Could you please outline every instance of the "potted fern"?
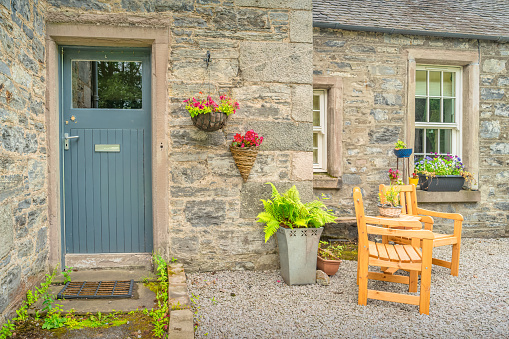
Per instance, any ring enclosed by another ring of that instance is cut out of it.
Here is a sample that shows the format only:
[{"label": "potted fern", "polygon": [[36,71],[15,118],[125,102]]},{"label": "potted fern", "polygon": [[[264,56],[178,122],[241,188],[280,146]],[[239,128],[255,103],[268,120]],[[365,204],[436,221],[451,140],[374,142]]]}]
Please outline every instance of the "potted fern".
[{"label": "potted fern", "polygon": [[261,199],[264,206],[264,211],[258,214],[258,222],[264,223],[265,243],[276,233],[278,243],[281,269],[281,274],[285,282],[289,285],[316,284],[316,272],[318,245],[324,224],[335,221],[335,216],[324,209],[325,205],[319,200],[315,200],[308,203],[302,203],[297,189],[293,185],[285,194],[280,194],[272,183],[267,183],[272,186],[272,194],[271,199],[265,200]]}]

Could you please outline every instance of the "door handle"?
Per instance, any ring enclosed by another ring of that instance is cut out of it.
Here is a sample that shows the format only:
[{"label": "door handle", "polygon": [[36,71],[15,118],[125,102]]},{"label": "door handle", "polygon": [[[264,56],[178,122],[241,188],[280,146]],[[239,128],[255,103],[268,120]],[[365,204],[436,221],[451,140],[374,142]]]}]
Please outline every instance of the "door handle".
[{"label": "door handle", "polygon": [[64,133],[64,150],[69,150],[69,144],[68,140],[73,139],[79,139],[79,136],[69,136],[69,134],[68,133]]}]

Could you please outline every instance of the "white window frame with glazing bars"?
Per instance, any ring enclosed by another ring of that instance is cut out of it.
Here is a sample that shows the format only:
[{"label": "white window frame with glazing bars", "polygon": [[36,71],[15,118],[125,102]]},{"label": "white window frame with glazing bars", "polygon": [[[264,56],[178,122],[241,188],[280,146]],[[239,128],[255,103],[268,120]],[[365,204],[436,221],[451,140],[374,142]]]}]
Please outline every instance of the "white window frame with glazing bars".
[{"label": "white window frame with glazing bars", "polygon": [[[425,155],[430,153],[426,148],[426,129],[451,130],[452,132],[451,141],[451,153],[461,157],[462,149],[462,127],[461,129],[462,121],[462,68],[460,67],[429,65],[417,65],[416,71],[427,71],[427,81],[426,85],[427,91],[427,95],[415,95],[415,98],[426,98],[426,120],[429,120],[430,109],[429,100],[431,98],[441,98],[440,111],[440,117],[443,121],[443,101],[444,97],[443,88],[443,72],[451,72],[455,74],[455,95],[452,97],[445,96],[445,98],[455,98],[455,104],[454,108],[455,114],[455,123],[433,122],[419,122],[415,121],[416,136],[417,138],[417,129],[423,129],[423,141],[422,139],[423,152],[417,152],[414,148],[414,153],[415,157],[424,157]],[[429,71],[441,71],[441,91],[439,97],[430,95],[429,90]],[[440,155],[440,137],[438,137],[437,151]],[[416,84],[417,82],[417,75],[416,77]]]},{"label": "white window frame with glazing bars", "polygon": [[315,135],[317,135],[317,146],[315,146],[313,141],[313,155],[316,150],[317,156],[317,162],[313,161],[313,168],[314,172],[327,172],[327,116],[326,112],[327,106],[327,91],[322,89],[313,90],[313,100],[316,95],[320,96],[319,97],[319,110],[315,110],[313,106],[313,117],[315,112],[319,112],[320,122],[318,126],[313,125],[313,140]]}]

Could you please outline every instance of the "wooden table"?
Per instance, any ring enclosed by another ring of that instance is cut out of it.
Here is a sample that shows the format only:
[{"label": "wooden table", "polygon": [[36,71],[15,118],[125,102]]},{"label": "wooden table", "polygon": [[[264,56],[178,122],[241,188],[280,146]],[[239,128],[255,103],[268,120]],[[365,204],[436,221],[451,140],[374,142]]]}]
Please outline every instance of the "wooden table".
[{"label": "wooden table", "polygon": [[[421,217],[402,214],[396,218],[389,218],[381,216],[377,217],[380,218],[389,219],[397,221],[421,221]],[[411,271],[410,274],[409,292],[417,292],[417,288],[418,272],[416,271]],[[384,225],[385,227],[401,229],[422,229],[422,225],[420,226],[415,226],[405,227]],[[399,269],[395,268],[381,267],[381,270],[386,274],[393,274]],[[410,244],[415,248],[420,248],[420,239],[416,238],[412,238]],[[382,236],[382,243],[387,244],[388,242],[388,236]]]}]

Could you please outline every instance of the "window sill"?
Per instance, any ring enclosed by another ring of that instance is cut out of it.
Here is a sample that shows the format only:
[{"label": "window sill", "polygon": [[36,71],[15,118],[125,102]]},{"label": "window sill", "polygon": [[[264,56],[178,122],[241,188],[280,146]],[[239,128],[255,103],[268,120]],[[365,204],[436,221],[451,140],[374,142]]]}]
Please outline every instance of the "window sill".
[{"label": "window sill", "polygon": [[420,190],[416,190],[418,203],[457,203],[461,202],[466,203],[476,203],[481,201],[481,191],[472,191],[464,190],[457,192],[429,192]]},{"label": "window sill", "polygon": [[334,189],[338,190],[341,189],[342,184],[342,180],[339,178],[332,177],[330,176],[326,173],[314,173],[313,178],[313,188],[316,189]]}]

